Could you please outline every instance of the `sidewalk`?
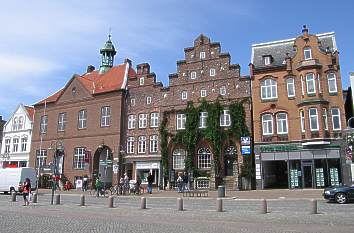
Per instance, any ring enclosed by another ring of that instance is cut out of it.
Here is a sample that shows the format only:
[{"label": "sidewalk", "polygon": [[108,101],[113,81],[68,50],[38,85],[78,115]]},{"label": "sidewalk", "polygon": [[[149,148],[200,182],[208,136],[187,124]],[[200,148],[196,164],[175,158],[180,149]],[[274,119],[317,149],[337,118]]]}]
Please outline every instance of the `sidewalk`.
[{"label": "sidewalk", "polygon": [[[226,198],[243,199],[284,199],[282,198],[289,199],[323,199],[322,194],[324,189],[300,189],[296,190],[280,189],[273,189],[271,190],[262,190],[240,191],[226,191]],[[153,189],[153,194],[149,194],[145,193],[140,196],[152,197],[171,198],[183,197],[182,193],[178,193],[175,191],[167,191],[163,190],[159,191],[157,189]],[[89,192],[83,192],[80,190],[73,189],[69,191],[56,191],[55,194],[70,195],[76,195],[78,196],[82,194],[89,195]],[[51,194],[51,189],[39,189],[39,195],[46,195]],[[209,191],[209,198],[217,198],[218,194],[218,190]],[[129,194],[124,196],[129,197]]]}]

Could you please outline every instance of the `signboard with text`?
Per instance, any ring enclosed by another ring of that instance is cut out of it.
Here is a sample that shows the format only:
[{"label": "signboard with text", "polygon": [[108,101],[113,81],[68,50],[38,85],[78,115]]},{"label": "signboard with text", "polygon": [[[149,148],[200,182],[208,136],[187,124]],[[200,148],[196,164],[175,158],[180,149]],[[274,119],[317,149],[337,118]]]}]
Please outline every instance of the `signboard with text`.
[{"label": "signboard with text", "polygon": [[251,147],[249,146],[243,146],[242,145],[241,150],[242,155],[250,155],[251,153]]}]

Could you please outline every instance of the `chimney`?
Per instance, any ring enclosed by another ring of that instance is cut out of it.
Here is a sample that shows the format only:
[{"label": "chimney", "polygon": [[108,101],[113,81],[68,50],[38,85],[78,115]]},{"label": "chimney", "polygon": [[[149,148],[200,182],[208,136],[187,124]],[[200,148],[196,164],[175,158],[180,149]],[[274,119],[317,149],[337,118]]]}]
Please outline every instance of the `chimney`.
[{"label": "chimney", "polygon": [[286,60],[286,69],[288,72],[292,71],[292,60],[290,56],[289,57],[289,53],[286,53],[285,62]]},{"label": "chimney", "polygon": [[89,65],[87,68],[87,73],[90,73],[94,71],[95,69],[96,68],[92,65]]},{"label": "chimney", "polygon": [[130,59],[126,58],[124,61],[124,63],[129,63],[130,68],[132,64],[132,63]]},{"label": "chimney", "polygon": [[303,25],[303,30],[302,31],[304,36],[308,36],[308,29],[306,25]]}]

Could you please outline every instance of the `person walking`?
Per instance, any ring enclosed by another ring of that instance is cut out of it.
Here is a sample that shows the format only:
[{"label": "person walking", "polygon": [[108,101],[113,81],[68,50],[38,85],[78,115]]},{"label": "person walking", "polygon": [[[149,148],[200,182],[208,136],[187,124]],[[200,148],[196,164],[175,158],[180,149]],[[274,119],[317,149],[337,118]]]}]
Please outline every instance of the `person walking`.
[{"label": "person walking", "polygon": [[88,177],[85,175],[83,178],[83,184],[82,188],[83,192],[86,192],[88,187]]},{"label": "person walking", "polygon": [[187,191],[189,190],[188,183],[188,175],[185,171],[182,177],[183,183],[182,192]]},{"label": "person walking", "polygon": [[28,178],[26,178],[24,183],[23,184],[23,193],[24,205],[22,206],[28,206],[29,204],[29,196],[31,192],[31,186],[30,179]]},{"label": "person walking", "polygon": [[96,197],[98,198],[100,194],[100,192],[102,192],[103,185],[99,177],[96,179],[96,185],[95,183],[96,187]]},{"label": "person walking", "polygon": [[152,186],[154,178],[152,175],[152,173],[150,172],[148,177],[147,178],[148,184],[147,188],[147,192],[150,194],[152,194]]},{"label": "person walking", "polygon": [[181,173],[178,174],[177,183],[177,189],[178,193],[182,192],[183,183],[183,179],[182,178]]}]

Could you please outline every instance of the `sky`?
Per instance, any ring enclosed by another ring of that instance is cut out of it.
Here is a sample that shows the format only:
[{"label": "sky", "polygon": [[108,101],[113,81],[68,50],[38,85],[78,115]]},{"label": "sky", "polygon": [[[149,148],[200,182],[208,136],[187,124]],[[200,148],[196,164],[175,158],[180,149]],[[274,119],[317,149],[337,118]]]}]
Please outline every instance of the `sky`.
[{"label": "sky", "polygon": [[19,104],[32,105],[59,90],[69,81],[73,74],[84,74],[88,65],[94,65],[97,69],[100,64],[99,50],[107,39],[111,30],[112,41],[116,49],[115,64],[121,64],[126,57],[132,60],[134,68],[138,63],[149,62],[152,72],[156,73],[158,80],[168,86],[168,74],[176,72],[176,61],[184,59],[184,48],[193,46],[194,39],[202,33],[210,38],[214,42],[220,42],[222,52],[230,52],[232,64],[241,64],[241,75],[248,75],[252,44],[298,37],[301,33],[302,25],[306,24],[312,34],[335,31],[337,44],[340,54],[340,63],[343,87],[347,88],[349,84],[349,72],[354,71],[354,39],[353,22],[354,0],[344,0],[336,2],[325,0],[312,1],[304,0],[291,1],[255,0],[242,1],[236,0],[131,0],[127,1],[119,0],[52,1],[42,0],[29,1],[25,0],[0,1],[0,113],[6,121]]}]

